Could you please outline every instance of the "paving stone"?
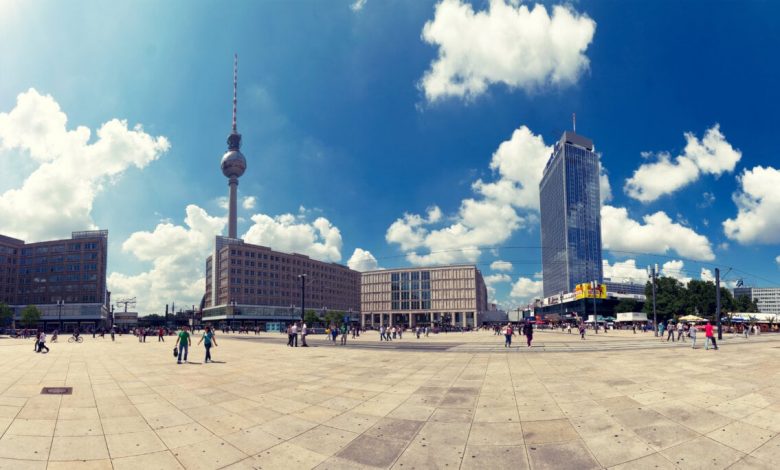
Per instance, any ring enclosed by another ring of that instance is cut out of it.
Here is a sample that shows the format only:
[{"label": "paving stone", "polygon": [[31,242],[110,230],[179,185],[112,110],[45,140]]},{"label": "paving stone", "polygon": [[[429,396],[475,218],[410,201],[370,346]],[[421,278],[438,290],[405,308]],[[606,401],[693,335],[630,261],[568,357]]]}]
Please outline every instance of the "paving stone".
[{"label": "paving stone", "polygon": [[336,454],[336,456],[345,460],[363,465],[384,468],[389,468],[393,463],[407,447],[408,441],[392,439],[382,439],[366,435],[362,435],[353,440],[350,444]]}]

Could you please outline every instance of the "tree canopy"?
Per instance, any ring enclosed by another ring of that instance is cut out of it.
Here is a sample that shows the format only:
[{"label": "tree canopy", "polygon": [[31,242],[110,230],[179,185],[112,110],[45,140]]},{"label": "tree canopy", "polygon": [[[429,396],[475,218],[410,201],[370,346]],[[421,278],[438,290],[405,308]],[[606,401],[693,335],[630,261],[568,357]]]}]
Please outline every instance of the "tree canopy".
[{"label": "tree canopy", "polygon": [[[675,278],[667,277],[659,277],[656,281],[656,308],[659,320],[664,320],[672,317],[686,315],[694,315],[714,319],[716,314],[716,288],[713,281],[691,280],[685,285]],[[722,314],[729,312],[758,312],[757,304],[745,296],[735,299],[727,288],[721,286],[721,310]],[[649,281],[644,289],[647,297],[643,311],[649,314],[653,313],[652,290],[652,285]]]},{"label": "tree canopy", "polygon": [[0,325],[10,324],[13,318],[13,311],[8,305],[4,303],[0,303]]},{"label": "tree canopy", "polygon": [[28,328],[35,327],[40,320],[41,316],[41,312],[35,305],[29,305],[23,309],[21,315],[21,320],[24,325]]}]

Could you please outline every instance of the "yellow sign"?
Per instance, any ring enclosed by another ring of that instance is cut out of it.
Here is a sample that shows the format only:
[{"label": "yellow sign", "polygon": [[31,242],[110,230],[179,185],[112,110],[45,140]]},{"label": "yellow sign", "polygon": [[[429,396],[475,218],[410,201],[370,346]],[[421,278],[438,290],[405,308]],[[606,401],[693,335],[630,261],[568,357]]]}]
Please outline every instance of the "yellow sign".
[{"label": "yellow sign", "polygon": [[604,284],[597,285],[594,289],[590,283],[584,283],[578,284],[575,288],[575,298],[578,299],[589,298],[606,299],[607,295],[606,285]]}]

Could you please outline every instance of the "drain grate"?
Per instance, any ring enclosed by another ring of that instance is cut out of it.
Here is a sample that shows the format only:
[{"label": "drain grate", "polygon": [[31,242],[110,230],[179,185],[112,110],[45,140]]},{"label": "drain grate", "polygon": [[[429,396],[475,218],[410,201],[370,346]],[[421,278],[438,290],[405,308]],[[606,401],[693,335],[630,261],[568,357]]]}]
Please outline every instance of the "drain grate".
[{"label": "drain grate", "polygon": [[41,394],[56,395],[72,395],[72,387],[43,387]]}]

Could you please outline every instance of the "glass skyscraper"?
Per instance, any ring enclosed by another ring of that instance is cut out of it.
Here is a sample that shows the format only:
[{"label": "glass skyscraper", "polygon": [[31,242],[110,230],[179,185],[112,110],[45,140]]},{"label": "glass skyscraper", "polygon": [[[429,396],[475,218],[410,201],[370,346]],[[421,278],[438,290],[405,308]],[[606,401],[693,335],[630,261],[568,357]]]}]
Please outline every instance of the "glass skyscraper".
[{"label": "glass skyscraper", "polygon": [[599,159],[593,148],[593,141],[568,130],[555,145],[553,152],[546,165],[540,185],[540,201],[543,285],[544,298],[562,293],[572,292],[577,284],[593,281],[603,282],[600,209]]}]

